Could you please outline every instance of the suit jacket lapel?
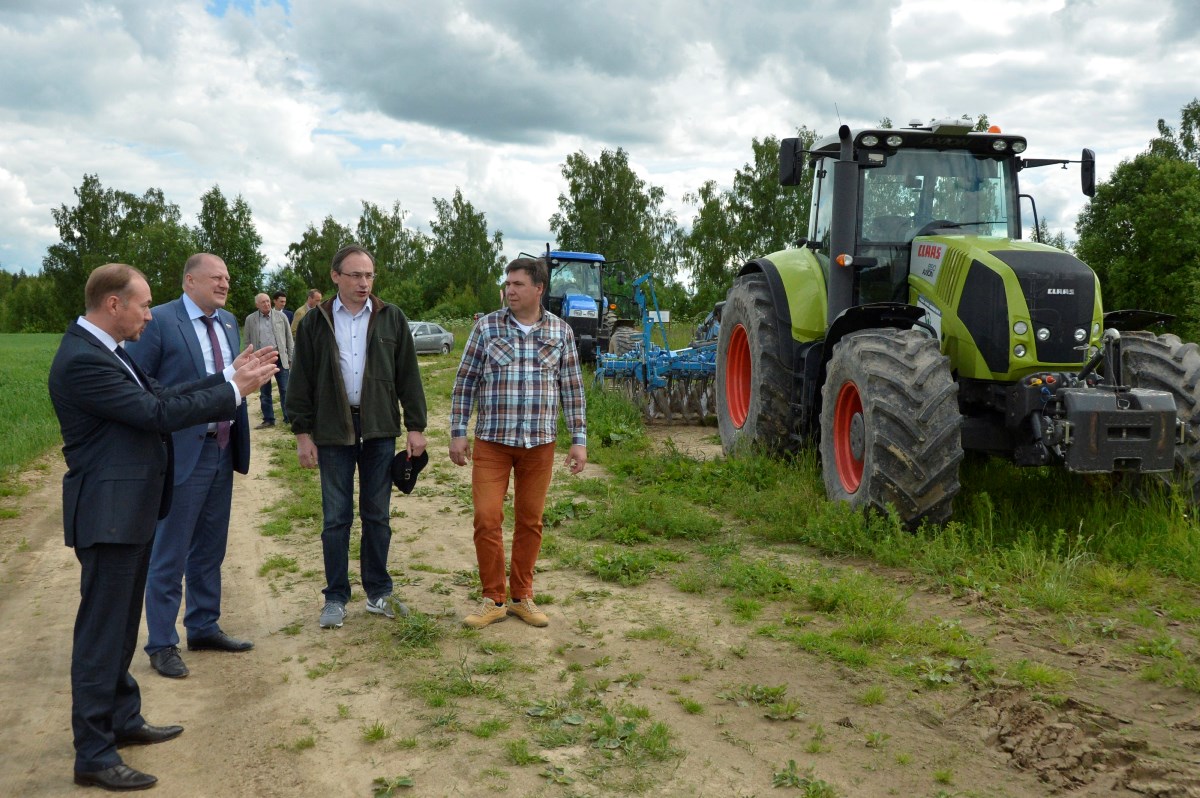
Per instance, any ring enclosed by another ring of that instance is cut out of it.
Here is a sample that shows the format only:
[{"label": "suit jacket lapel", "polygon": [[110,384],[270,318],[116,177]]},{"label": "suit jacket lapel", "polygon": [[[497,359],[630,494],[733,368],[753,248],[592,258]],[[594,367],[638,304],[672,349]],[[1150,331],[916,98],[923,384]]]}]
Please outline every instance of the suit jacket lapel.
[{"label": "suit jacket lapel", "polygon": [[119,356],[115,351],[111,350],[88,330],[73,321],[67,332],[77,336],[83,341],[104,351],[114,360],[114,364],[121,374],[137,384],[140,380],[139,387],[150,389],[151,383],[134,360],[130,356],[127,362],[133,367],[134,373],[131,373]]},{"label": "suit jacket lapel", "polygon": [[227,367],[240,354],[240,335],[236,319],[229,313],[222,309],[218,309],[217,314],[230,349],[231,357],[226,363]]},{"label": "suit jacket lapel", "polygon": [[195,330],[194,323],[189,317],[187,309],[182,299],[178,299],[176,310],[178,325],[178,331],[189,354],[193,363],[198,379],[207,376],[207,372],[202,350]]},{"label": "suit jacket lapel", "polygon": [[153,390],[151,381],[134,359],[126,353],[123,360],[115,351],[113,355],[123,362],[122,369],[128,373],[128,369],[123,365],[126,363],[131,366],[136,377],[142,387],[148,390]]}]

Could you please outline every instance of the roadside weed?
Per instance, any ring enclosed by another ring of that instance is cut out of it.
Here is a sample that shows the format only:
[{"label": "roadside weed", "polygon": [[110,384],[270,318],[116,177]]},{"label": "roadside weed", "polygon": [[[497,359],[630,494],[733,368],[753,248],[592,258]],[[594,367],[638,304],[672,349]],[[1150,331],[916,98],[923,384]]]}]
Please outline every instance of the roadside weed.
[{"label": "roadside weed", "polygon": [[274,571],[279,571],[287,573],[294,573],[299,570],[296,558],[276,553],[267,558],[263,564],[258,570],[258,576],[265,576]]},{"label": "roadside weed", "polygon": [[401,789],[414,787],[415,783],[412,777],[408,776],[399,776],[395,777],[378,777],[372,782],[373,798],[390,798],[395,795],[397,790]]},{"label": "roadside weed", "polygon": [[504,746],[508,762],[515,766],[522,766],[545,761],[544,757],[539,754],[534,754],[529,751],[528,741],[524,738],[507,741]]},{"label": "roadside weed", "polygon": [[391,734],[390,730],[383,722],[377,721],[361,728],[361,735],[364,742],[371,743],[379,742],[388,738]]},{"label": "roadside weed", "polygon": [[872,685],[865,690],[858,698],[858,703],[864,706],[877,706],[883,704],[885,700],[886,694],[885,688],[880,685]]}]

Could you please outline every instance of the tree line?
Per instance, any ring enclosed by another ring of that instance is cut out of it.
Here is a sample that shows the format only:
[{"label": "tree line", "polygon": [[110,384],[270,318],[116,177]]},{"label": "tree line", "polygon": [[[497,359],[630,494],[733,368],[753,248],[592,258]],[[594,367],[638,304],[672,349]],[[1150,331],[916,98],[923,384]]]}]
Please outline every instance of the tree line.
[{"label": "tree line", "polygon": [[[102,186],[98,175],[84,175],[73,203],[51,211],[61,238],[47,250],[38,276],[0,270],[0,332],[60,332],[80,311],[84,283],[92,268],[114,260],[136,265],[147,274],[154,296],[161,302],[179,293],[183,261],[193,252],[208,251],[223,257],[231,273],[230,311],[249,314],[255,292],[284,290],[295,308],[311,287],[328,292],[331,255],[346,243],[359,242],[377,255],[377,292],[413,317],[462,318],[498,307],[504,233],[490,229],[486,216],[456,189],[452,198],[433,198],[435,215],[427,231],[412,227],[399,199],[386,208],[363,200],[358,220],[346,225],[332,216],[308,225],[287,249],[286,262],[269,271],[249,204],[240,196],[228,199],[217,185],[203,195],[195,224],[185,224],[178,206],[155,187],[140,195]],[[700,316],[723,298],[739,267],[748,259],[793,245],[806,234],[812,183],[783,188],[778,181],[779,138],[751,140],[749,158],[726,185],[711,179],[681,198],[693,214],[686,227],[665,206],[665,191],[637,176],[624,149],[604,149],[595,160],[583,151],[568,154],[560,170],[566,186],[547,225],[558,249],[600,252],[629,278],[648,271],[654,273],[660,304],[681,316]],[[1195,339],[1200,298],[1200,149],[1200,101],[1183,107],[1178,128],[1158,120],[1158,134],[1140,154],[1119,164],[1078,219],[1074,252],[1100,274],[1106,309],[1142,307],[1176,314],[1173,330]],[[1067,249],[1065,235],[1050,236],[1042,223],[1039,239]],[[817,132],[801,126],[796,133],[806,148],[819,138]],[[978,129],[987,128],[987,116],[963,116]],[[622,292],[612,281],[609,292]]]}]

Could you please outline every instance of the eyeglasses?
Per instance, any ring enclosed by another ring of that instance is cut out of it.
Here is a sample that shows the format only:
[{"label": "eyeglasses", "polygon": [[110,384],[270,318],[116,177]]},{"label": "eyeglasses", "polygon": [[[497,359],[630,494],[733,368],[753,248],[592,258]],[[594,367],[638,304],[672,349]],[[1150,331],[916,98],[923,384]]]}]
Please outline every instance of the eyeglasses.
[{"label": "eyeglasses", "polygon": [[375,274],[370,272],[340,272],[338,273],[353,280],[362,280],[371,281],[375,278]]}]

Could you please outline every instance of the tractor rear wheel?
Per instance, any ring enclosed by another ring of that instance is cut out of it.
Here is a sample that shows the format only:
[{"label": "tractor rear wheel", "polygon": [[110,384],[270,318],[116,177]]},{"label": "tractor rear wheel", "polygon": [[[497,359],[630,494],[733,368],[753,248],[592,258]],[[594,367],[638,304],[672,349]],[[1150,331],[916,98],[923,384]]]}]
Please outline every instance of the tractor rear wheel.
[{"label": "tractor rear wheel", "polygon": [[1200,443],[1196,439],[1196,426],[1200,421],[1200,350],[1195,343],[1183,343],[1176,335],[1157,336],[1151,332],[1123,332],[1121,342],[1124,379],[1132,387],[1169,392],[1174,397],[1178,416],[1188,428],[1187,443],[1175,445],[1175,473],[1152,475],[1168,484],[1175,483],[1184,488],[1194,504],[1200,504]]},{"label": "tractor rear wheel", "polygon": [[960,489],[958,473],[963,454],[961,443],[961,417],[957,402],[957,385],[952,379],[948,360],[940,351],[936,340],[917,330],[876,329],[851,333],[835,345],[822,390],[820,454],[827,496],[863,509],[893,506],[906,525],[913,529],[925,520],[939,525],[950,519],[953,499]]},{"label": "tractor rear wheel", "polygon": [[793,372],[779,357],[779,336],[791,334],[788,329],[779,329],[765,276],[758,272],[740,276],[729,291],[723,313],[716,355],[716,388],[718,425],[724,452],[729,453],[755,444],[772,453],[794,451],[798,442],[793,438],[794,414],[791,408]]},{"label": "tractor rear wheel", "polygon": [[637,345],[641,336],[641,332],[631,327],[624,326],[614,329],[609,340],[608,351],[610,354],[623,355],[633,350]]}]

